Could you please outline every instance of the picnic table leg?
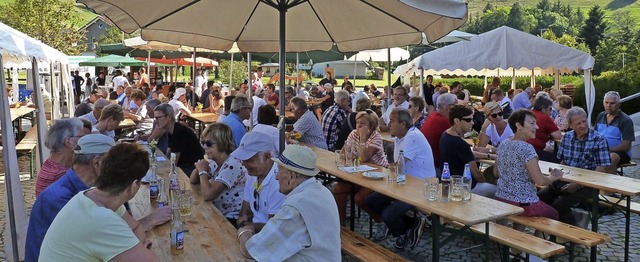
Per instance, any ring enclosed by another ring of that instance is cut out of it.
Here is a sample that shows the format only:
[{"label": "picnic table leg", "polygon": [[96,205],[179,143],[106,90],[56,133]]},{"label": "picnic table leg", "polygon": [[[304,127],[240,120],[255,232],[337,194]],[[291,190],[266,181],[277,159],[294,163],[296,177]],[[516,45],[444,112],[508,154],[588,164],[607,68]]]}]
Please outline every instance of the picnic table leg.
[{"label": "picnic table leg", "polygon": [[435,262],[439,261],[440,251],[439,253],[440,245],[439,239],[440,231],[440,216],[434,213],[431,214],[432,218],[432,261]]},{"label": "picnic table leg", "polygon": [[489,247],[489,226],[489,222],[486,222],[485,225],[484,243],[484,247],[485,253],[484,261],[490,261],[490,254],[491,250]]},{"label": "picnic table leg", "polygon": [[627,262],[629,261],[629,253],[630,233],[630,220],[631,206],[630,208],[631,202],[631,196],[627,194],[626,199],[627,202],[626,205],[625,219],[626,217],[625,226],[625,257],[624,261]]},{"label": "picnic table leg", "polygon": [[[592,231],[594,232],[598,232],[599,207],[599,190],[593,189],[594,194],[592,200]],[[597,245],[591,246],[590,261],[597,261]]]},{"label": "picnic table leg", "polygon": [[351,185],[350,196],[351,205],[350,214],[351,215],[350,222],[350,230],[353,231],[354,231],[355,225],[355,210],[356,206],[355,201],[355,196],[356,192],[355,188],[356,188],[355,184],[352,183]]}]

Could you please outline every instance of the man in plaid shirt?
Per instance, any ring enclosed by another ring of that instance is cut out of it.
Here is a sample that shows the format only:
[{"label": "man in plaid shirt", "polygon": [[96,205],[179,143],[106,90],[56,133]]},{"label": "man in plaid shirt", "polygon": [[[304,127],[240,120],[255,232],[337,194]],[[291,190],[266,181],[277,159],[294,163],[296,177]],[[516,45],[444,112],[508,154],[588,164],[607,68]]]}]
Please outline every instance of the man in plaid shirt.
[{"label": "man in plaid shirt", "polygon": [[[569,125],[573,130],[566,133],[563,137],[557,155],[564,165],[603,172],[607,166],[611,165],[611,159],[609,153],[608,145],[605,137],[601,134],[589,127],[586,113],[581,107],[573,107],[567,113],[567,118]],[[593,189],[589,188],[585,188],[578,184],[559,181],[556,181],[538,192],[539,199],[554,207],[559,213],[561,222],[574,225],[578,225],[576,217],[572,215],[571,208],[593,196]]]},{"label": "man in plaid shirt", "polygon": [[332,151],[337,149],[336,146],[338,140],[340,129],[346,119],[347,115],[351,112],[351,108],[349,106],[350,100],[350,96],[348,92],[344,90],[339,91],[335,92],[335,104],[329,107],[323,114],[321,124],[328,148],[328,150]]}]

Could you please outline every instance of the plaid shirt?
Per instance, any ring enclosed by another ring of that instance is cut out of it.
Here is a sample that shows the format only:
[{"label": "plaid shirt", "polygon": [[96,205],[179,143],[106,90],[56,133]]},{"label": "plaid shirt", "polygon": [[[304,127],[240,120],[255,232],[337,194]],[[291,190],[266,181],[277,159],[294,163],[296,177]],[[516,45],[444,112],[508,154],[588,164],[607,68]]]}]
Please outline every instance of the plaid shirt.
[{"label": "plaid shirt", "polygon": [[346,111],[337,105],[332,105],[325,111],[323,115],[321,124],[328,148],[331,151],[335,150],[335,148],[338,138],[340,128],[345,120],[347,115]]},{"label": "plaid shirt", "polygon": [[582,141],[575,137],[575,131],[568,131],[563,137],[557,153],[558,158],[566,165],[585,169],[594,170],[599,166],[606,166],[611,165],[611,161],[607,142],[603,135],[590,128],[586,136]]},{"label": "plaid shirt", "polygon": [[300,142],[307,144],[307,145],[317,147],[323,149],[327,149],[326,141],[325,141],[320,123],[312,111],[308,110],[294,123],[294,131],[299,131],[302,135]]}]

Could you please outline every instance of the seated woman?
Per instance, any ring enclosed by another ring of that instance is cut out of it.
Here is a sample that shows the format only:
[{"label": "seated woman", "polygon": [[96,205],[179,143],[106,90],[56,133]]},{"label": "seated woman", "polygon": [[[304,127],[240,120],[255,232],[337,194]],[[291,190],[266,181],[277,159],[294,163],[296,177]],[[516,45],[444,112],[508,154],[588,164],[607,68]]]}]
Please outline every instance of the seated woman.
[{"label": "seated woman", "polygon": [[508,121],[509,125],[515,132],[514,136],[510,139],[504,141],[499,145],[494,174],[499,177],[497,184],[497,190],[495,194],[497,200],[521,207],[525,210],[520,216],[540,216],[558,220],[559,218],[558,212],[552,207],[540,200],[537,195],[536,185],[541,186],[547,185],[562,177],[562,171],[557,169],[552,170],[550,176],[544,175],[540,170],[538,157],[534,148],[527,140],[534,138],[538,129],[536,117],[530,110],[525,109],[521,109],[513,112]]},{"label": "seated woman", "polygon": [[573,105],[572,98],[566,95],[561,95],[556,98],[557,104],[557,108],[558,114],[554,120],[554,122],[561,132],[565,132],[570,130],[566,117],[568,110],[573,107]]},{"label": "seated woman", "polygon": [[241,165],[241,161],[229,154],[235,149],[233,137],[230,127],[222,123],[213,123],[204,130],[201,136],[201,143],[205,153],[211,161],[203,160],[199,160],[196,164],[196,168],[190,176],[190,182],[193,184],[201,184],[202,193],[205,201],[212,201],[218,210],[234,225],[236,220],[239,216],[243,200],[243,194],[247,173],[246,169]]},{"label": "seated woman", "polygon": [[241,227],[238,231],[238,238],[243,255],[261,261],[341,261],[340,228],[336,206],[331,203],[331,192],[313,177],[320,171],[316,167],[316,154],[308,147],[296,145],[289,145],[278,158],[272,158],[278,165],[279,172],[276,173],[280,192],[287,196],[279,210],[265,225],[259,233],[255,233],[255,229],[252,224]]},{"label": "seated woman", "polygon": [[[485,105],[483,110],[486,118],[479,135],[479,141],[477,147],[473,151],[483,153],[475,156],[485,158],[487,153],[496,153],[496,150],[502,141],[506,140],[512,137],[513,133],[507,122],[503,117],[503,113],[500,104],[494,102],[490,102]],[[489,144],[494,147],[486,148]]]},{"label": "seated woman", "polygon": [[[367,109],[364,111],[358,112],[356,116],[356,129],[352,131],[348,137],[343,150],[347,150],[348,146],[358,146],[361,142],[366,145],[358,151],[361,159],[361,163],[372,163],[380,166],[387,167],[388,163],[384,153],[382,137],[378,130],[378,118],[374,111]],[[353,189],[357,192],[355,195],[355,202],[361,209],[370,214],[373,214],[365,203],[365,200],[373,191],[367,188],[357,186],[345,181],[339,181],[334,187],[333,194],[338,208],[340,220],[340,224],[344,225],[346,218],[346,208],[347,196]],[[375,219],[378,221],[382,221],[382,219]]]},{"label": "seated woman", "polygon": [[214,84],[208,97],[210,106],[204,110],[202,111],[205,112],[209,112],[221,114],[224,113],[224,105],[225,103],[223,98],[220,92],[219,88],[217,84]]},{"label": "seated woman", "polygon": [[422,97],[418,96],[412,96],[409,100],[409,110],[411,113],[412,119],[415,127],[419,129],[420,129],[426,120],[427,119],[427,115],[424,111],[426,105],[425,101]]},{"label": "seated woman", "polygon": [[[463,138],[465,133],[471,131],[473,124],[473,117],[474,111],[469,107],[462,105],[455,105],[450,109],[449,116],[451,127],[442,134],[440,141],[440,158],[442,163],[448,162],[451,176],[455,175],[462,176],[465,168],[465,164],[469,164],[472,177],[472,188],[471,192],[480,195],[487,197],[493,197],[495,190],[495,185],[485,182],[485,178],[475,162],[475,157],[470,146]],[[494,156],[487,154],[488,159],[492,159]]]},{"label": "seated woman", "polygon": [[553,153],[553,147],[547,149],[547,143],[551,138],[555,140],[559,140],[563,137],[560,131],[553,121],[550,116],[552,109],[553,102],[545,95],[536,96],[538,97],[534,100],[532,113],[536,116],[538,129],[536,131],[535,136],[527,141],[528,143],[532,144],[540,160],[557,163],[560,162]]}]

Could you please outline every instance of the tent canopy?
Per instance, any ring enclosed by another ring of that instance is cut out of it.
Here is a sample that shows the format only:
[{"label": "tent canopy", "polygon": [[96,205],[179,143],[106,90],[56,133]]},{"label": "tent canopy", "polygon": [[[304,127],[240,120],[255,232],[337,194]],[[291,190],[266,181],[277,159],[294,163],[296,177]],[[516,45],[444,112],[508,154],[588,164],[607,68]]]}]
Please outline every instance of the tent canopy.
[{"label": "tent canopy", "polygon": [[82,62],[79,63],[80,66],[93,66],[108,67],[110,66],[114,67],[135,66],[144,66],[148,63],[141,61],[137,60],[133,58],[120,56],[116,55],[107,55],[109,56],[100,57]]},{"label": "tent canopy", "polygon": [[[68,61],[67,55],[21,32],[10,27],[3,23],[0,23],[0,54],[3,58],[3,61],[6,66],[11,66],[30,61],[31,57],[35,57],[37,60],[45,62],[60,62],[66,64]],[[26,66],[31,68],[31,65]]]}]

